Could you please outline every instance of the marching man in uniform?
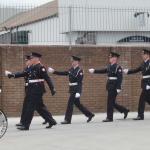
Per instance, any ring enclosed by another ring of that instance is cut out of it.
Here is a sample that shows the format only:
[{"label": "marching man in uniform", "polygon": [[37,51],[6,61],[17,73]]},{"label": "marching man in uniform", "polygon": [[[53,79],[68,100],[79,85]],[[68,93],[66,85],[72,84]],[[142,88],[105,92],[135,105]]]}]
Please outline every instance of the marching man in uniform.
[{"label": "marching man in uniform", "polygon": [[109,122],[113,121],[113,108],[117,109],[120,113],[124,113],[124,118],[125,120],[127,116],[129,111],[131,111],[123,106],[122,106],[115,102],[116,98],[118,94],[121,90],[122,76],[122,70],[121,66],[117,63],[117,61],[120,55],[116,53],[112,52],[111,51],[109,58],[110,65],[107,68],[95,70],[96,69],[89,69],[90,74],[91,73],[102,74],[107,73],[108,77],[106,88],[106,90],[108,90],[107,108],[107,116],[105,120],[102,121],[105,122]]},{"label": "marching man in uniform", "polygon": [[57,124],[48,110],[45,106],[43,102],[42,95],[46,92],[44,84],[44,80],[46,81],[51,91],[52,95],[53,96],[56,92],[54,88],[53,84],[49,76],[48,75],[46,70],[44,66],[40,63],[40,59],[42,56],[43,55],[33,52],[32,52],[30,57],[31,63],[32,61],[33,66],[30,70],[16,73],[10,75],[13,76],[15,78],[28,76],[28,89],[26,94],[29,96],[29,102],[27,108],[27,110],[23,118],[22,122],[22,126],[20,126],[16,129],[25,130],[29,130],[29,127],[31,123],[33,116],[35,110],[42,112],[42,116],[49,124],[50,125],[46,128],[51,128],[52,126]]},{"label": "marching man in uniform", "polygon": [[76,107],[88,118],[87,122],[90,122],[91,120],[95,115],[84,106],[80,103],[80,97],[82,90],[83,71],[79,66],[79,61],[82,59],[76,56],[72,56],[71,60],[72,66],[69,70],[65,71],[58,71],[51,68],[48,69],[48,71],[54,74],[59,75],[65,76],[69,76],[69,90],[70,96],[68,102],[68,104],[66,112],[65,119],[61,124],[71,124],[72,115],[73,111],[73,105],[75,104]]},{"label": "marching man in uniform", "polygon": [[124,69],[123,72],[127,74],[130,74],[137,73],[141,71],[142,73],[142,77],[141,86],[142,90],[139,101],[138,110],[138,115],[135,119],[134,117],[133,120],[144,120],[144,116],[145,102],[147,102],[150,106],[150,58],[149,60],[150,51],[145,49],[142,50],[142,55],[143,61],[139,67],[135,69]]},{"label": "marching man in uniform", "polygon": [[[22,126],[22,121],[24,117],[27,110],[27,108],[29,101],[29,94],[27,94],[28,88],[28,81],[29,75],[28,73],[25,77],[24,75],[24,80],[25,84],[24,82],[25,86],[25,95],[23,103],[22,111],[21,116],[20,123],[16,124],[16,126]],[[30,61],[30,56],[26,55],[25,57],[25,61],[26,67],[23,71],[23,72],[27,72],[32,69],[33,66],[31,60]],[[14,77],[12,74],[11,72],[7,71],[5,71],[6,77],[7,75],[9,79],[10,78]],[[43,118],[43,113],[41,112],[39,111],[41,110],[36,109],[36,110]],[[16,73],[18,74],[20,72],[14,72],[13,74],[17,74]]]}]

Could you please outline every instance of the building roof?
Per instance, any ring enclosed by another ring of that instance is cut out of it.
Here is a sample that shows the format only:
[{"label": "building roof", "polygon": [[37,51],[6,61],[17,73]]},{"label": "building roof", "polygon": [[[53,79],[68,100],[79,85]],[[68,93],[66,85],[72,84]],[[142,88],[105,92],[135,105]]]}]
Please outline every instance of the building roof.
[{"label": "building roof", "polygon": [[4,26],[5,27],[8,29],[20,26],[24,26],[23,25],[31,23],[37,21],[48,18],[49,17],[57,14],[58,12],[58,0],[55,0],[51,2],[45,4],[31,9],[27,11],[21,12],[14,16],[9,19],[1,24],[0,25],[0,31],[4,30]]}]

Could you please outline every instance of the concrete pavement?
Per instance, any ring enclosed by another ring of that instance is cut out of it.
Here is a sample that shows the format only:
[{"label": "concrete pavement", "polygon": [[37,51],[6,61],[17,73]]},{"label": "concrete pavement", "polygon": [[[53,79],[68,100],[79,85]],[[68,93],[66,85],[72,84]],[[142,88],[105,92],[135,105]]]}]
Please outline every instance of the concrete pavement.
[{"label": "concrete pavement", "polygon": [[104,123],[101,121],[106,118],[106,113],[100,113],[96,114],[92,121],[89,123],[86,122],[87,118],[83,115],[73,115],[72,124],[68,125],[61,125],[60,122],[64,120],[64,116],[54,116],[58,124],[50,129],[45,129],[46,125],[42,125],[43,119],[40,117],[34,117],[29,131],[21,131],[16,129],[15,124],[19,122],[19,117],[13,118],[8,118],[9,125],[7,131],[4,136],[0,140],[0,150],[99,150],[150,150],[150,112],[145,112],[145,120],[139,121],[133,121],[132,118],[137,116],[137,112],[130,112],[126,120],[123,119],[123,114],[118,113],[114,113],[114,122]]}]

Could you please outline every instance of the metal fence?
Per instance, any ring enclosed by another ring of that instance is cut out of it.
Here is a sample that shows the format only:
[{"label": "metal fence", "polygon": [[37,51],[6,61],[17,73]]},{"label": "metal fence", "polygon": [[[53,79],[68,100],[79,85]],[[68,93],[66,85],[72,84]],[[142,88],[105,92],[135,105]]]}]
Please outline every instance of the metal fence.
[{"label": "metal fence", "polygon": [[40,6],[32,5],[15,5],[11,6],[5,5],[0,4],[0,44],[38,44],[45,45],[43,44],[58,45],[93,44],[93,45],[110,44],[139,44],[150,44],[150,8],[144,8],[122,7],[107,7],[91,6],[87,7],[83,6],[60,6],[52,2],[45,4]]}]

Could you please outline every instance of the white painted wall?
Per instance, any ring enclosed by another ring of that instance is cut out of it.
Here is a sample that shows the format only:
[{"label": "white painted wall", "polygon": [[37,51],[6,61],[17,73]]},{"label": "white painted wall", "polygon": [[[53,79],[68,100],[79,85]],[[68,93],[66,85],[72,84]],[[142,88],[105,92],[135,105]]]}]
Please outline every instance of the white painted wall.
[{"label": "white painted wall", "polygon": [[[60,40],[62,44],[63,43],[67,43],[68,41],[68,37],[64,34],[60,34],[60,25],[59,18],[55,17],[55,18],[48,19],[46,20],[42,20],[38,22],[34,23],[21,27],[18,28],[18,31],[23,31],[23,30],[27,31],[28,30],[32,32],[30,33],[29,34],[29,44],[39,44],[37,43],[44,44],[54,44],[59,42]],[[14,32],[17,30],[12,31]]]},{"label": "white painted wall", "polygon": [[[145,0],[145,4],[142,0],[138,0],[130,2],[130,0],[125,1],[121,0],[90,0],[75,0],[77,1],[71,0],[59,0],[59,7],[60,7],[59,11],[60,21],[61,21],[63,25],[62,24],[61,32],[66,32],[73,31],[149,31],[150,29],[150,17],[146,16],[148,11],[150,14],[150,9],[148,8],[149,4],[149,0]],[[135,17],[133,15],[137,12],[145,12],[144,17],[144,22],[143,20],[144,26],[140,26],[139,16]],[[70,9],[65,7],[65,8],[61,6],[68,6],[72,7]],[[132,5],[135,4],[137,5]],[[71,20],[70,18],[71,15]]]},{"label": "white painted wall", "polygon": [[83,6],[87,5],[92,6],[90,5],[95,6],[117,6],[126,7],[124,6],[129,7],[148,7],[150,8],[149,4],[150,2],[149,0],[58,0],[59,7],[60,6],[68,5],[69,6],[71,5],[80,6],[78,5]]}]

